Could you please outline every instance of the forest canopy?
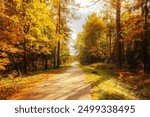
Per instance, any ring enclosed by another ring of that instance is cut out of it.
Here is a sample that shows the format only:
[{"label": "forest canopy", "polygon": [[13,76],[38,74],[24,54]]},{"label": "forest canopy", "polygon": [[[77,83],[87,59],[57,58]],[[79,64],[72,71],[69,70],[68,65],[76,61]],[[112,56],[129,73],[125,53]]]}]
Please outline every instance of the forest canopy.
[{"label": "forest canopy", "polygon": [[[83,99],[118,99],[150,99],[150,51],[150,0],[0,0],[0,99]],[[16,96],[20,98],[12,98]]]},{"label": "forest canopy", "polygon": [[[76,43],[75,48],[78,50],[77,53],[79,59],[82,64],[89,64],[98,62],[115,63],[117,64],[118,68],[125,68],[129,70],[144,70],[145,72],[149,72],[150,68],[150,49],[149,51],[150,45],[150,8],[149,3],[150,1],[140,0],[133,0],[135,1],[127,0],[106,0],[108,1],[103,1],[104,6],[103,8],[103,12],[101,13],[94,13],[88,16],[87,20],[83,27],[83,31],[78,34]],[[100,1],[96,0],[98,1],[93,1],[95,5],[96,4],[100,4]]]},{"label": "forest canopy", "polygon": [[[56,68],[60,68],[60,65],[68,63],[71,59],[69,47],[70,47],[69,42],[72,35],[70,23],[71,20],[76,19],[76,14],[77,9],[82,7],[74,0],[1,0],[0,7],[0,71],[5,73],[11,71],[15,70],[18,74],[25,73],[25,74],[29,71],[34,71],[42,69],[47,69],[52,67]],[[79,61],[83,64],[89,64],[99,62],[114,63],[120,68],[126,68],[130,70],[140,70],[149,71],[150,67],[150,43],[149,39],[150,31],[149,32],[150,19],[149,0],[107,0],[103,1],[95,0],[96,1],[91,1],[91,5],[103,3],[102,7],[101,12],[96,12],[89,14],[81,32],[79,32],[75,46],[75,48],[77,51]],[[90,6],[87,6],[87,10]]]},{"label": "forest canopy", "polygon": [[71,30],[68,24],[68,17],[72,14],[69,10],[68,5],[72,5],[74,1],[64,0],[26,0],[1,0],[0,7],[0,72],[16,70],[18,72],[18,76],[22,72],[27,73],[27,71],[34,71],[38,69],[46,69],[49,67],[59,67],[60,64],[64,64],[69,61],[69,44],[70,34]]}]

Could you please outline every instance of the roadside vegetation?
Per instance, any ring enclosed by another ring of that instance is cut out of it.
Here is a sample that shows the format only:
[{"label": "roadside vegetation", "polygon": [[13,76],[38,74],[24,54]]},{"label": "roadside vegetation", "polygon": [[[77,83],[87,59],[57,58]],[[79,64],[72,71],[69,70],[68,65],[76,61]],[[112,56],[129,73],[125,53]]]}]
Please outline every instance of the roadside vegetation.
[{"label": "roadside vegetation", "polygon": [[[109,0],[103,2],[106,6],[104,4],[103,10],[99,14],[95,12],[89,14],[81,32],[78,33],[76,42],[75,46],[77,53],[78,59],[82,65],[89,65],[84,67],[83,67],[87,76],[88,81],[91,83],[92,89],[92,95],[93,99],[150,99],[150,48],[150,41],[149,43],[150,35],[150,25],[149,27],[150,21],[150,13],[149,6],[150,1],[142,0]],[[102,2],[98,0],[93,4],[103,4]]]},{"label": "roadside vegetation", "polygon": [[[141,78],[142,73],[132,73],[121,70],[116,69],[115,65],[111,64],[99,63],[95,63],[97,64],[93,64],[81,67],[84,69],[88,81],[91,85],[91,93],[92,99],[97,100],[120,100],[125,99],[123,100],[138,99],[149,99],[149,90],[150,86],[147,85],[150,83],[150,79],[146,78],[149,76],[142,76]],[[142,77],[142,81],[141,83],[141,79]]]},{"label": "roadside vegetation", "polygon": [[54,74],[58,74],[63,72],[68,68],[71,66],[62,66],[64,67],[60,67],[60,69],[54,69],[43,71],[39,71],[34,73],[30,73],[29,75],[17,77],[15,78],[11,77],[7,78],[1,78],[0,81],[0,99],[2,100],[9,99],[9,97],[10,97],[14,94],[20,92],[22,89],[27,88],[34,87],[34,85],[35,85],[53,77]]}]

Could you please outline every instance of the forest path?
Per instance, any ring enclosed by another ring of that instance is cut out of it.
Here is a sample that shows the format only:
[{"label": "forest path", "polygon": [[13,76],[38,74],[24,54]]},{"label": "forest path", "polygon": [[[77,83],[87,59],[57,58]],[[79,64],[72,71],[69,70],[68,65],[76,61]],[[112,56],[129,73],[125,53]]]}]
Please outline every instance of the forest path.
[{"label": "forest path", "polygon": [[87,81],[85,77],[85,75],[83,71],[77,64],[78,63],[74,63],[73,62],[72,67],[68,68],[65,72],[54,75],[53,78],[51,78],[43,82],[38,84],[34,87],[27,89],[29,88],[24,89],[19,93],[12,96],[10,99],[17,100],[89,100],[91,99],[90,92],[91,88]]}]

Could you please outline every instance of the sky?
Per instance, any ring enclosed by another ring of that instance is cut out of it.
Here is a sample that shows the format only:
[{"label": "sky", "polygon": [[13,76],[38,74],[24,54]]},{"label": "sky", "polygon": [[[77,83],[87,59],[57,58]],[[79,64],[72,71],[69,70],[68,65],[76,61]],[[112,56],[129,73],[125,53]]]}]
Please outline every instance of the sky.
[{"label": "sky", "polygon": [[[74,54],[75,50],[74,50],[73,46],[76,40],[77,34],[82,31],[83,27],[83,26],[85,23],[88,15],[89,15],[93,12],[98,12],[100,7],[98,4],[92,5],[91,1],[90,3],[91,0],[76,0],[76,2],[80,4],[82,8],[80,8],[76,13],[78,17],[79,15],[79,19],[75,20],[71,22],[72,36],[70,43],[70,50],[71,54]],[[86,6],[91,6],[87,8]]]}]

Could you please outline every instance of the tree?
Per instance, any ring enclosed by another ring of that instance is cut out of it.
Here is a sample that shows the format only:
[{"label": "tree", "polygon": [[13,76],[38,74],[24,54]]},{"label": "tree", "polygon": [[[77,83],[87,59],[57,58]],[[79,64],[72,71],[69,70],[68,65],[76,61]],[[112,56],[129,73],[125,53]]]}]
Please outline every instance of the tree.
[{"label": "tree", "polygon": [[0,68],[1,70],[5,70],[6,68],[5,66],[11,63],[14,64],[15,68],[18,72],[19,75],[19,72],[18,67],[16,62],[15,59],[11,59],[10,55],[11,56],[14,57],[14,54],[22,52],[18,49],[17,44],[21,41],[23,37],[22,28],[19,22],[20,20],[20,19],[17,15],[18,11],[17,13],[16,7],[17,9],[17,5],[16,1],[9,1],[9,2],[6,0],[7,1],[2,1],[0,5],[0,18],[1,16],[0,24],[1,22],[0,31],[0,56],[1,54],[0,63]]},{"label": "tree", "polygon": [[148,9],[148,1],[149,1],[150,4],[150,1],[149,0],[147,0],[143,1],[146,2],[142,5],[144,6],[143,10],[145,11],[143,11],[144,15],[144,43],[143,41],[144,45],[144,49],[143,47],[144,55],[144,70],[145,72],[149,72],[150,70],[150,64],[149,60],[150,58],[150,54],[147,52],[150,50],[148,50],[150,43],[149,39],[150,37],[150,36],[147,35],[150,35],[150,32],[148,28],[150,27],[150,25],[148,25],[150,22],[150,21],[148,21],[150,18],[149,19],[148,15],[150,12],[149,8],[150,9],[149,7]]},{"label": "tree", "polygon": [[117,63],[119,68],[122,68],[122,48],[121,43],[122,45],[121,33],[121,29],[120,16],[121,10],[120,12],[121,8],[121,1],[120,0],[116,0],[116,34],[117,32],[116,37],[116,48],[117,52],[116,50]]},{"label": "tree", "polygon": [[[53,14],[52,13],[49,9],[50,9],[48,5],[47,6],[46,1],[31,1],[13,0],[11,1],[4,1],[0,4],[1,12],[0,10],[1,18],[1,23],[0,32],[2,36],[0,38],[1,38],[0,43],[2,45],[0,49],[3,55],[2,59],[5,59],[5,65],[10,63],[12,67],[14,67],[18,69],[22,68],[22,63],[24,63],[24,72],[27,73],[27,70],[30,69],[30,66],[32,63],[33,71],[36,67],[36,61],[39,57],[43,58],[44,68],[47,69],[48,67],[48,55],[52,55],[52,49],[56,35],[55,32],[56,27]],[[4,65],[3,64],[0,68],[5,69]],[[6,58],[7,60],[7,64],[6,63]],[[15,68],[10,68],[13,69]]]},{"label": "tree", "polygon": [[79,51],[80,60],[82,64],[89,64],[91,63],[103,61],[107,54],[105,46],[106,47],[108,43],[108,41],[106,41],[106,35],[104,33],[106,25],[103,21],[103,20],[99,18],[96,14],[95,12],[88,17],[87,21],[84,26],[83,32],[79,33],[77,37],[76,47]]},{"label": "tree", "polygon": [[[57,68],[59,68],[61,61],[60,54],[61,56],[61,51],[60,46],[61,48],[61,43],[66,39],[68,39],[68,36],[71,34],[65,32],[70,32],[71,30],[70,31],[69,26],[67,26],[69,21],[72,19],[73,19],[76,17],[72,14],[74,14],[74,8],[78,5],[76,5],[74,0],[70,1],[71,0],[51,0],[53,10],[55,14],[56,18],[56,34],[58,37],[56,43],[57,43],[57,47],[55,44],[54,51],[54,66],[56,65]],[[68,29],[66,31],[65,29],[66,25]],[[57,56],[55,55],[56,53],[57,55]],[[57,49],[57,53],[56,51]],[[57,61],[56,59],[57,57]]]}]

